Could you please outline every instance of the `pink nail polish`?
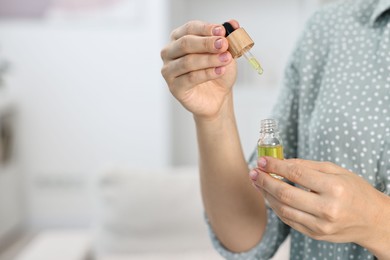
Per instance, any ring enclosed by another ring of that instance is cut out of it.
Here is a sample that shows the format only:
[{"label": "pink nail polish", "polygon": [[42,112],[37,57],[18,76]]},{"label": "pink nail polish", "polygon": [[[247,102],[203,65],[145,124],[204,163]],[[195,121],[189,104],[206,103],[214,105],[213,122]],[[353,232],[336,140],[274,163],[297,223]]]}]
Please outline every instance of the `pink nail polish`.
[{"label": "pink nail polish", "polygon": [[251,180],[256,181],[258,177],[258,172],[257,172],[254,170],[250,171],[249,173]]},{"label": "pink nail polish", "polygon": [[221,62],[225,62],[229,60],[229,57],[227,52],[226,52],[224,53],[223,53],[219,55],[219,59]]},{"label": "pink nail polish", "polygon": [[217,75],[221,75],[222,74],[224,70],[223,71],[223,67],[217,67],[215,68],[215,72]]},{"label": "pink nail polish", "polygon": [[265,167],[267,163],[266,159],[262,157],[260,157],[258,161],[258,166],[261,168],[265,168]]},{"label": "pink nail polish", "polygon": [[223,40],[221,39],[219,39],[215,41],[214,45],[216,49],[221,49],[223,44]]},{"label": "pink nail polish", "polygon": [[220,36],[221,32],[222,32],[222,28],[220,27],[216,27],[214,28],[213,28],[212,32],[214,36]]}]

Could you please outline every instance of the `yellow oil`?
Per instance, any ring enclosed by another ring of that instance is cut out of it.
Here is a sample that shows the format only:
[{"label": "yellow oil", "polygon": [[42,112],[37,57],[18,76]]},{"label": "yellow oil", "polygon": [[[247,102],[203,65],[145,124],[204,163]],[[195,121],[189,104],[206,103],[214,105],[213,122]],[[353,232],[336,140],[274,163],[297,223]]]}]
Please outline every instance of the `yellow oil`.
[{"label": "yellow oil", "polygon": [[[273,157],[279,159],[284,159],[283,150],[283,145],[269,146],[264,145],[266,146],[259,145],[258,148],[258,155],[259,157],[264,156],[268,156]],[[278,179],[282,179],[284,178],[274,173],[270,173],[271,176]]]},{"label": "yellow oil", "polygon": [[280,159],[284,159],[283,151],[283,147],[282,145],[270,146],[265,145],[265,146],[260,145],[258,148],[258,152],[259,156],[268,156]]},{"label": "yellow oil", "polygon": [[256,58],[252,57],[251,56],[248,60],[250,64],[260,75],[263,74],[263,69],[260,64],[257,60]]}]

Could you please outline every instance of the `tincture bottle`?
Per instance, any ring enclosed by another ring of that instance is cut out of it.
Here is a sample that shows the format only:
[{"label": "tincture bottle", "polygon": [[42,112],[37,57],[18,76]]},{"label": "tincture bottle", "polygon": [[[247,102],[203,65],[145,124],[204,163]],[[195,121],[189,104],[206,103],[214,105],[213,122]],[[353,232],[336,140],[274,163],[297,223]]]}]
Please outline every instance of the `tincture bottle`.
[{"label": "tincture bottle", "polygon": [[[277,122],[273,119],[265,119],[261,121],[260,136],[258,142],[258,157],[264,156],[268,156],[280,159],[284,159],[282,139],[280,138]],[[284,178],[273,173],[270,173],[271,176],[278,179],[282,179]]]}]

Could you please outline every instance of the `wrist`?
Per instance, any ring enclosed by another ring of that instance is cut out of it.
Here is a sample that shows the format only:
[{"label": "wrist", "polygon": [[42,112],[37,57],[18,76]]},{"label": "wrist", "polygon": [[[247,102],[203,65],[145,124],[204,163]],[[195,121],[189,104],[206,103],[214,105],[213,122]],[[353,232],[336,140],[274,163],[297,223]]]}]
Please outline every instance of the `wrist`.
[{"label": "wrist", "polygon": [[218,124],[223,121],[228,120],[234,119],[234,115],[233,100],[232,93],[228,94],[218,110],[214,113],[205,115],[201,114],[193,114],[193,116],[194,120],[197,125],[209,125]]},{"label": "wrist", "polygon": [[388,246],[390,243],[390,224],[389,220],[390,212],[390,197],[378,191],[379,195],[378,198],[379,204],[378,210],[376,215],[374,212],[370,212],[372,219],[366,229],[366,232],[363,232],[367,235],[360,241],[357,241],[356,243],[367,249],[372,253],[379,259],[390,259],[390,251],[388,250]]}]

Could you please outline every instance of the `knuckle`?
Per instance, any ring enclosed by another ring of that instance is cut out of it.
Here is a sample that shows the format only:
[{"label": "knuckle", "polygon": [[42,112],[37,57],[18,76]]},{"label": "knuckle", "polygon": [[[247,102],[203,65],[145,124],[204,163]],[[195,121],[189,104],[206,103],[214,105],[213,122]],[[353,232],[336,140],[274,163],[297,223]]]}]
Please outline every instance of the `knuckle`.
[{"label": "knuckle", "polygon": [[164,64],[161,68],[161,74],[167,83],[169,84],[172,79],[173,79],[171,65],[170,63],[166,63],[168,64]]},{"label": "knuckle", "polygon": [[167,70],[166,66],[163,66],[161,69],[161,73],[165,80],[166,78],[167,80]]},{"label": "knuckle", "polygon": [[163,61],[165,61],[167,59],[168,53],[168,48],[167,47],[163,48],[160,52],[160,56]]},{"label": "knuckle", "polygon": [[196,71],[192,71],[188,73],[187,76],[187,80],[188,78],[189,83],[194,84],[197,82],[198,82],[199,78],[199,73],[196,72]]},{"label": "knuckle", "polygon": [[216,62],[216,56],[214,55],[208,55],[207,58],[207,63],[211,65],[209,66],[214,65],[218,65],[217,61],[218,62],[217,60]]},{"label": "knuckle", "polygon": [[180,88],[175,85],[177,84],[174,84],[173,82],[169,84],[167,84],[167,86],[171,94],[176,98],[180,97],[179,96],[179,94]]},{"label": "knuckle", "polygon": [[190,56],[188,55],[184,57],[183,57],[180,62],[182,64],[180,64],[183,69],[185,70],[189,70],[191,68],[192,60]]},{"label": "knuckle", "polygon": [[187,50],[189,46],[189,40],[187,36],[182,36],[184,37],[180,38],[179,43],[179,47],[183,52],[187,51]]},{"label": "knuckle", "polygon": [[321,162],[322,166],[322,168],[327,170],[330,171],[334,168],[334,164],[328,161],[323,161],[325,162]]},{"label": "knuckle", "polygon": [[207,32],[210,31],[210,27],[207,23],[203,23],[202,26],[202,30],[203,32]]},{"label": "knuckle", "polygon": [[334,226],[332,224],[326,223],[321,225],[320,224],[319,229],[318,235],[321,239],[322,238],[332,235],[334,232]]},{"label": "knuckle", "polygon": [[177,32],[177,29],[174,30],[170,33],[170,37],[171,41],[175,40]]},{"label": "knuckle", "polygon": [[283,205],[284,206],[281,206],[279,210],[280,214],[280,217],[283,219],[289,219],[291,218],[291,214],[289,208],[287,206]]},{"label": "knuckle", "polygon": [[210,45],[209,41],[210,42],[208,38],[204,37],[202,40],[202,45],[203,49],[208,50],[206,49],[210,49],[209,45]]},{"label": "knuckle", "polygon": [[168,88],[170,92],[172,95],[173,96],[177,98],[179,96],[178,91],[178,89],[174,87],[170,86]]},{"label": "knuckle", "polygon": [[308,234],[312,239],[320,241],[326,241],[326,236],[322,234],[314,233],[312,233],[312,232]]},{"label": "knuckle", "polygon": [[259,174],[257,181],[257,182],[260,187],[264,187],[264,176],[261,174]]},{"label": "knuckle", "polygon": [[171,75],[171,71],[168,65],[164,65],[161,69],[161,74],[168,85],[170,85],[171,81],[173,80],[173,76]]},{"label": "knuckle", "polygon": [[284,223],[289,226],[292,227],[293,225],[293,221],[289,220],[290,219],[281,218],[281,219],[283,222]]},{"label": "knuckle", "polygon": [[214,69],[213,68],[209,68],[209,69],[193,71],[190,71],[190,72],[186,74],[187,80],[188,81],[190,85],[196,85],[206,81],[211,80],[216,78],[215,73],[213,73]]},{"label": "knuckle", "polygon": [[325,219],[329,222],[333,223],[337,222],[340,218],[341,211],[339,206],[332,204],[328,204],[328,205],[324,207],[324,210],[323,214]]},{"label": "knuckle", "polygon": [[329,223],[337,223],[341,217],[342,211],[342,207],[339,203],[335,202],[328,202],[319,203],[318,207],[321,217]]},{"label": "knuckle", "polygon": [[344,186],[338,183],[333,183],[329,189],[330,189],[331,194],[337,198],[343,197],[345,195],[346,191]]},{"label": "knuckle", "polygon": [[324,161],[322,162],[321,162],[324,166],[328,167],[332,167],[334,164],[328,161]]},{"label": "knuckle", "polygon": [[278,199],[282,202],[284,203],[288,203],[292,201],[293,199],[293,195],[290,189],[289,189],[283,188],[285,189],[280,189],[277,194]]},{"label": "knuckle", "polygon": [[210,79],[211,80],[216,78],[215,72],[214,68],[210,68],[206,70],[206,75],[207,79]]},{"label": "knuckle", "polygon": [[291,166],[289,168],[289,174],[288,172],[289,177],[288,179],[293,182],[296,182],[301,179],[303,174],[302,169],[299,165],[299,164],[294,163],[296,164],[291,164]]},{"label": "knuckle", "polygon": [[184,30],[186,34],[191,34],[193,30],[195,21],[191,21],[187,22],[184,26]]},{"label": "knuckle", "polygon": [[303,164],[303,160],[298,158],[292,158],[294,159],[290,159],[290,163],[291,162],[297,165],[302,165]]}]

